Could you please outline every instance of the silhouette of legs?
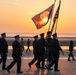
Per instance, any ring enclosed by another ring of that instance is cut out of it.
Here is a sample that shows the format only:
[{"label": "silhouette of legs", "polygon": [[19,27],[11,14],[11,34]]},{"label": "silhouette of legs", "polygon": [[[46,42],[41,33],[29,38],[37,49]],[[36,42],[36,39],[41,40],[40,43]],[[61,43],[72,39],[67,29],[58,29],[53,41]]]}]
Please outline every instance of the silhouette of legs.
[{"label": "silhouette of legs", "polygon": [[26,53],[28,53],[28,50],[31,54],[31,51],[28,45],[28,49],[27,47]]},{"label": "silhouette of legs", "polygon": [[6,64],[7,56],[6,54],[1,54],[0,64],[1,62],[2,64],[2,70],[5,70],[6,69],[6,65],[4,64]]}]

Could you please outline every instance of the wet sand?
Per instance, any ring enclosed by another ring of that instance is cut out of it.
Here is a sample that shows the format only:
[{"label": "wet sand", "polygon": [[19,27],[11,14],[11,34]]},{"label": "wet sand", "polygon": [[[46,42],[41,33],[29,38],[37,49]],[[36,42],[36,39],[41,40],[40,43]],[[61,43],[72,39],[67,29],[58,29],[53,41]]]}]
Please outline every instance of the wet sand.
[{"label": "wet sand", "polygon": [[[52,66],[53,70],[49,70],[49,71],[46,69],[37,69],[35,66],[35,62],[31,67],[31,69],[29,68],[28,63],[29,61],[30,63],[31,59],[22,59],[21,71],[22,69],[23,73],[21,74],[17,74],[16,71],[16,65],[14,65],[14,67],[10,70],[10,74],[5,70],[3,71],[1,67],[3,66],[0,64],[0,75],[76,75],[76,61],[71,61],[69,62],[65,59],[60,59],[59,62],[59,66],[60,72],[55,72],[54,70],[54,66]],[[12,61],[12,59],[8,59],[6,65],[6,66],[10,64]]]}]

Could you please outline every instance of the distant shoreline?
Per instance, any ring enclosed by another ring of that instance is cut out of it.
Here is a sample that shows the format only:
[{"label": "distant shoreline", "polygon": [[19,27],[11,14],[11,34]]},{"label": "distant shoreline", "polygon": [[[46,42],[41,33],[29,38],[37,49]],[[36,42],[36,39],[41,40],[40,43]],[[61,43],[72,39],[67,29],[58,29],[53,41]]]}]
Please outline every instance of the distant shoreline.
[{"label": "distant shoreline", "polygon": [[[61,47],[64,51],[68,51],[69,50],[69,46],[61,46]],[[12,46],[8,46],[8,49],[9,51],[12,50]],[[33,46],[30,46],[30,50],[33,51]],[[24,46],[24,49],[27,50],[27,46]],[[76,50],[76,45],[74,48],[75,52]]]},{"label": "distant shoreline", "polygon": [[[76,45],[76,39],[59,39],[60,46],[69,46],[70,40],[73,40],[74,44],[75,47]],[[11,46],[14,40],[14,38],[12,39],[8,39],[10,38],[6,39],[8,43],[9,46]],[[25,39],[24,37],[24,45],[27,46],[27,42],[28,38]],[[30,42],[30,46],[32,46],[32,43],[34,39],[29,38],[31,43]]]},{"label": "distant shoreline", "polygon": [[[74,46],[75,51],[76,49],[76,37],[71,37],[73,36],[69,37],[58,37],[59,42],[61,47],[63,47],[63,49],[68,49],[69,43],[70,45],[70,40],[73,40],[75,48]],[[30,39],[30,43],[31,41],[30,46],[32,46],[32,43],[34,39],[32,36],[28,37],[30,36],[24,37],[22,36],[19,38],[23,37],[24,45],[24,46],[27,46],[27,40]],[[13,41],[15,40],[14,37],[10,36],[8,37],[7,35],[6,39],[8,43],[8,46],[12,46]],[[28,47],[24,47],[26,48]]]}]

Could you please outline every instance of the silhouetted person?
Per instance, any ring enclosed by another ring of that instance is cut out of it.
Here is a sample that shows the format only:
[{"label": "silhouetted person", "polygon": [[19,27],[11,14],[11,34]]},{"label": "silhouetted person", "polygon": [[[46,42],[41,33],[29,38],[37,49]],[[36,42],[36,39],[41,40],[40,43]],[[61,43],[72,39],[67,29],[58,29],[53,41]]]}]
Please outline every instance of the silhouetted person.
[{"label": "silhouetted person", "polygon": [[41,33],[40,35],[40,39],[38,40],[39,44],[39,59],[37,63],[36,62],[36,67],[40,68],[39,67],[42,69],[45,69],[44,64],[45,66],[45,58],[43,58],[45,50],[45,44],[44,33]]},{"label": "silhouetted person", "polygon": [[[58,69],[58,60],[59,60],[59,55],[60,55],[60,52],[59,51],[61,51],[64,56],[64,54],[59,44],[59,42],[57,38],[57,33],[53,34],[52,47],[53,47],[52,54],[53,54],[53,58],[55,59],[50,63],[50,65],[49,65],[48,70],[49,68],[54,65],[54,71],[61,71]],[[55,65],[54,64],[55,64]]]},{"label": "silhouetted person", "polygon": [[73,50],[74,44],[73,46],[73,41],[71,39],[69,47],[69,52],[70,52],[68,56],[68,61],[72,61],[70,59],[71,56],[73,61],[75,60],[73,54]]},{"label": "silhouetted person", "polygon": [[24,51],[24,42],[22,37],[20,42],[21,48],[21,50]]},{"label": "silhouetted person", "polygon": [[28,39],[27,42],[27,47],[26,54],[28,51],[31,52],[30,47],[30,39]]},{"label": "silhouetted person", "polygon": [[0,44],[0,50],[1,56],[0,63],[2,63],[2,70],[5,70],[6,68],[6,63],[8,50],[8,45],[6,39],[5,41],[6,35],[6,33],[2,33],[1,35]]},{"label": "silhouetted person", "polygon": [[10,74],[10,70],[17,62],[17,73],[22,73],[21,70],[21,59],[22,53],[19,41],[19,35],[16,35],[15,37],[15,41],[12,43],[13,51],[12,55],[13,59],[13,60],[9,66],[8,65],[7,70]]},{"label": "silhouetted person", "polygon": [[45,42],[46,46],[46,48],[45,52],[44,57],[47,58],[47,61],[45,66],[47,67],[49,64],[47,63],[49,63],[53,60],[52,55],[52,51],[51,46],[52,48],[51,43],[52,40],[51,35],[51,31],[48,31],[47,34]]},{"label": "silhouetted person", "polygon": [[34,39],[33,43],[33,51],[34,57],[31,62],[28,63],[28,64],[31,69],[31,66],[37,59],[38,61],[39,55],[38,47],[39,49],[38,40],[38,35],[34,36],[35,41]]}]

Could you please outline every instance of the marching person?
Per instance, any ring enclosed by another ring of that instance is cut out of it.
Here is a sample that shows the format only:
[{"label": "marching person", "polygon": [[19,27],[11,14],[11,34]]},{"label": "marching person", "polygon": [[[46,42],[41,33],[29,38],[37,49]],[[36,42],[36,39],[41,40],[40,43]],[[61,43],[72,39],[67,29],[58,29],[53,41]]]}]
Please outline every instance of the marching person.
[{"label": "marching person", "polygon": [[[50,65],[49,65],[48,70],[49,70],[50,67],[53,65],[54,65],[54,71],[61,71],[58,69],[58,60],[59,60],[59,55],[60,55],[59,51],[61,51],[64,56],[64,53],[59,44],[59,42],[57,38],[57,33],[53,34],[52,47],[53,47],[52,54],[53,54],[53,58],[55,59],[51,62]],[[55,65],[54,64],[55,64]]]},{"label": "marching person", "polygon": [[21,58],[22,54],[21,47],[19,41],[20,36],[18,35],[16,35],[15,38],[15,40],[12,45],[13,49],[13,53],[12,54],[13,60],[9,66],[7,66],[7,70],[10,74],[10,70],[17,62],[17,73],[23,73],[21,70]]},{"label": "marching person", "polygon": [[[45,58],[43,58],[45,50],[45,44],[44,33],[41,33],[40,35],[40,39],[38,40],[39,44],[39,59],[37,63],[36,62],[36,66],[42,68],[40,69],[45,69],[44,64],[45,66]],[[40,65],[40,63],[41,63],[41,64]]]},{"label": "marching person", "polygon": [[[46,48],[44,55],[44,58],[47,58],[47,63],[46,61],[45,67],[49,67],[48,66],[51,62],[53,60],[52,53],[52,49],[51,40],[52,42],[51,34],[52,34],[50,30],[49,32],[48,30],[47,35],[45,40]],[[51,67],[50,69],[52,70]]]},{"label": "marching person", "polygon": [[8,44],[6,40],[5,41],[6,35],[6,33],[2,33],[1,35],[0,44],[0,52],[1,56],[0,63],[2,63],[2,70],[6,70],[6,63],[8,50]]},{"label": "marching person", "polygon": [[38,40],[38,35],[34,36],[35,41],[34,39],[33,43],[33,51],[34,57],[31,62],[28,63],[28,64],[31,69],[31,65],[37,60],[38,62],[39,54],[38,47],[39,49]]}]

